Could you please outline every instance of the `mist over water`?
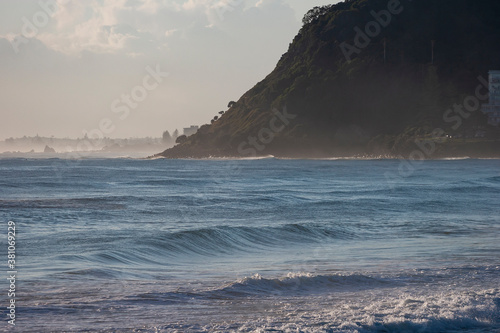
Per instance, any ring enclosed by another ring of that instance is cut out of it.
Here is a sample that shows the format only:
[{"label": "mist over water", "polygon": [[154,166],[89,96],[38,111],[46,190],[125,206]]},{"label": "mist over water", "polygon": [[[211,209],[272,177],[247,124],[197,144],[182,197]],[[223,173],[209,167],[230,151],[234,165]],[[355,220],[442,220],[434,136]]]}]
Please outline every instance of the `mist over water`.
[{"label": "mist over water", "polygon": [[500,192],[500,160],[474,160],[426,161],[399,182],[388,182],[384,174],[389,171],[398,172],[399,161],[391,160],[175,160],[89,159],[71,163],[58,159],[18,159],[0,159],[0,213],[3,221],[16,221],[18,252],[18,327],[27,332],[78,331],[125,332],[225,331],[384,332],[494,332],[500,330],[500,209],[496,202]]},{"label": "mist over water", "polygon": [[47,158],[70,159],[101,158],[114,158],[119,157],[144,158],[155,154],[171,147],[175,144],[175,139],[162,140],[162,138],[125,138],[123,139],[103,137],[86,137],[76,139],[66,138],[43,137],[37,136],[32,137],[10,138],[0,142],[0,158]]}]

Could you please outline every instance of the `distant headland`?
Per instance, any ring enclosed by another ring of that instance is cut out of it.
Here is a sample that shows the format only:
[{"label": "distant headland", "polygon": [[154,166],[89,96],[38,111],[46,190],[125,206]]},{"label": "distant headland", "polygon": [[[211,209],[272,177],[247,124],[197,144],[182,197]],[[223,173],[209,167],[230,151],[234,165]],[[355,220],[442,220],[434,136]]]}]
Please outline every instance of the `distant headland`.
[{"label": "distant headland", "polygon": [[385,156],[423,159],[460,156],[479,157],[500,157],[500,129],[490,108],[489,93],[492,89],[490,71],[500,69],[500,1],[448,0],[349,0],[333,5],[312,8],[304,17],[303,26],[272,72],[237,100],[230,103],[224,111],[215,111],[211,124],[202,125],[196,133],[182,138],[175,146],[154,156],[169,158],[247,157],[270,155],[285,157]]}]

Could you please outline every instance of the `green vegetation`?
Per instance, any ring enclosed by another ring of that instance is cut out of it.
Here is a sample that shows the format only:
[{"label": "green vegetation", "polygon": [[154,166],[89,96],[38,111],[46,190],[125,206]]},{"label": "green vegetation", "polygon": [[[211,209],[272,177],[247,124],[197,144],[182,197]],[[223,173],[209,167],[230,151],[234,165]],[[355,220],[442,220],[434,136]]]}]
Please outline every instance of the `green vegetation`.
[{"label": "green vegetation", "polygon": [[[463,155],[459,151],[500,155],[498,129],[486,126],[486,117],[478,110],[462,117],[459,127],[456,121],[445,121],[444,114],[456,104],[463,104],[466,97],[474,94],[479,83],[478,76],[486,78],[489,69],[500,69],[500,1],[454,0],[401,0],[402,12],[392,16],[389,24],[380,27],[380,32],[371,37],[369,42],[353,54],[349,62],[341,48],[342,42],[355,46],[356,28],[364,31],[368,23],[375,20],[374,14],[387,9],[389,0],[353,0],[323,7],[316,7],[306,14],[303,21],[304,25],[279,61],[274,71],[246,93],[236,102],[230,102],[228,111],[210,125],[203,125],[198,132],[179,145],[161,154],[167,157],[241,156],[239,145],[268,125],[273,116],[272,110],[287,107],[290,113],[298,116],[257,153],[264,155],[287,156],[329,156],[369,154],[398,156],[407,154],[416,148],[415,141],[428,137],[437,127],[445,131],[434,156],[451,154]],[[485,138],[473,143],[466,140],[475,140],[484,133]]]}]

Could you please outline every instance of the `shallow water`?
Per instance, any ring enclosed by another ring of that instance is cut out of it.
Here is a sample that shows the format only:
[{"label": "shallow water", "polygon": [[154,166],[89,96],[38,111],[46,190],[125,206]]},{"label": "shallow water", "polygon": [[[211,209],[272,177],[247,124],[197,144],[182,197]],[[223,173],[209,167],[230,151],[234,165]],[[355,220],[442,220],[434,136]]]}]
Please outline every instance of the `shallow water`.
[{"label": "shallow water", "polygon": [[[500,331],[500,160],[475,160],[427,161],[408,171],[397,160],[154,160],[108,159],[66,160],[55,159],[0,159],[0,215],[6,230],[7,220],[16,222],[18,283],[16,329],[28,332],[76,331],[193,332],[203,331],[380,332],[494,332]],[[8,329],[6,313],[2,329]]]}]

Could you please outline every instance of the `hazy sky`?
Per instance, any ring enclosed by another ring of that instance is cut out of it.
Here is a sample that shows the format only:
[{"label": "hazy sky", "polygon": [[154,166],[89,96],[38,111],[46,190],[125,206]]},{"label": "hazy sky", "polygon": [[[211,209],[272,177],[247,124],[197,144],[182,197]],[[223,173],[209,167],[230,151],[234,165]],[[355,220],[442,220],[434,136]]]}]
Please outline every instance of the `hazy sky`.
[{"label": "hazy sky", "polygon": [[322,0],[94,0],[87,1],[53,0],[1,0],[0,6],[0,140],[27,135],[66,137],[82,137],[84,133],[98,130],[110,137],[159,137],[163,131],[206,123],[221,110],[226,110],[228,101],[238,99],[242,94],[270,73],[300,28],[302,15],[313,6],[339,2]]}]

